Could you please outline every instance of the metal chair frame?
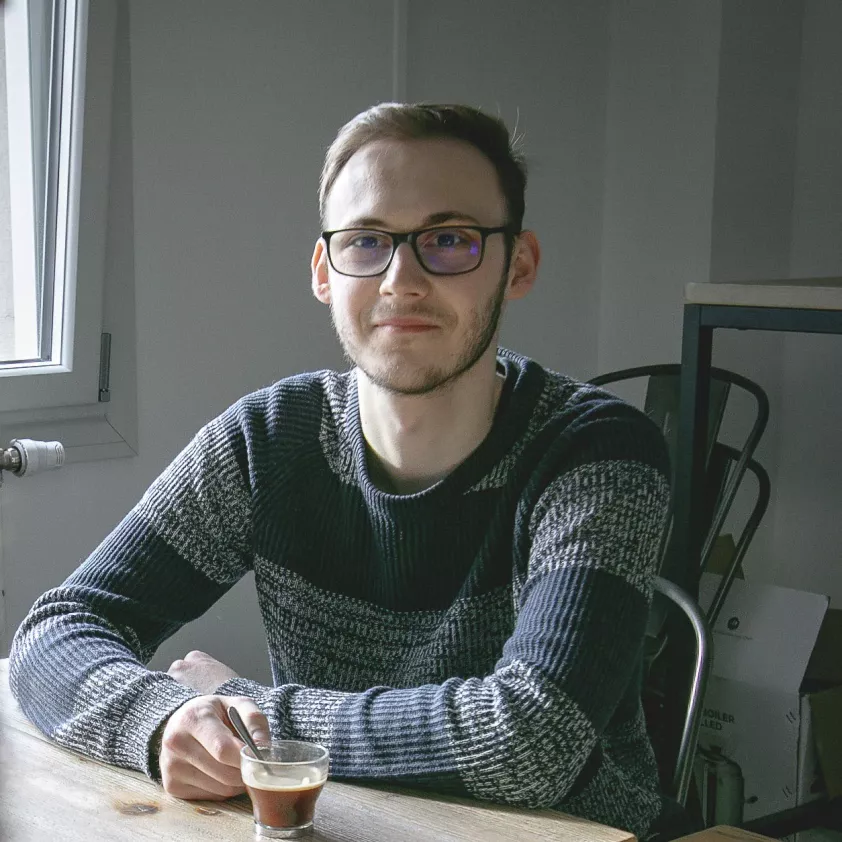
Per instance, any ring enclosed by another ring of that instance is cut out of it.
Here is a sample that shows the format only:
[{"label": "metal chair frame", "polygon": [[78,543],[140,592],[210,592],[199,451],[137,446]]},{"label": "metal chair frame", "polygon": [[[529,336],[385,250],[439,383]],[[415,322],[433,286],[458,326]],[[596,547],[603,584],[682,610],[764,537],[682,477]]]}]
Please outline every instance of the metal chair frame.
[{"label": "metal chair frame", "polygon": [[656,592],[660,593],[683,611],[692,626],[696,643],[695,663],[680,746],[673,774],[673,790],[678,801],[685,807],[693,770],[693,764],[700,725],[705,691],[708,683],[712,657],[712,640],[709,625],[695,600],[684,589],[661,577],[656,577],[654,583]]},{"label": "metal chair frame", "polygon": [[[748,547],[768,506],[770,495],[769,475],[752,457],[768,422],[770,402],[762,388],[747,378],[721,368],[711,368],[711,380],[721,389],[719,406],[711,400],[712,417],[708,426],[709,438],[707,456],[708,478],[716,476],[715,493],[711,498],[710,524],[704,545],[699,569],[690,570],[677,559],[670,559],[669,553],[672,535],[672,502],[660,549],[661,572],[655,581],[655,592],[682,611],[692,627],[695,644],[694,662],[683,723],[672,778],[672,792],[682,805],[686,805],[692,774],[704,697],[712,661],[712,639],[710,631],[722,607]],[[700,577],[711,556],[716,539],[719,535],[747,470],[754,474],[758,487],[758,494],[752,510],[737,541],[735,550],[706,613],[702,612],[695,598]],[[757,412],[753,425],[741,449],[737,449],[716,440],[732,385],[742,388],[755,399]],[[662,364],[629,368],[603,374],[589,380],[590,384],[602,387],[609,384],[644,377],[649,378],[647,397],[652,386],[652,378],[675,378],[676,386],[680,381],[681,364]],[[669,415],[665,414],[659,425],[666,436],[671,432]],[[659,610],[653,606],[653,618]]]},{"label": "metal chair frame", "polygon": [[[702,552],[700,569],[696,571],[680,571],[684,575],[674,575],[678,571],[662,569],[661,574],[686,586],[694,594],[697,590],[699,576],[709,560],[716,540],[720,533],[747,469],[753,473],[758,483],[758,496],[752,511],[737,542],[737,549],[724,575],[708,612],[708,619],[711,624],[720,609],[747,549],[768,506],[770,491],[769,475],[752,457],[767,425],[769,416],[769,401],[763,389],[751,380],[728,370],[713,367],[711,371],[711,380],[741,387],[755,399],[757,408],[755,420],[742,448],[738,450],[716,440],[722,417],[709,424],[708,466],[720,454],[727,454],[733,465],[725,475],[725,484],[719,490]],[[601,387],[610,384],[645,377],[652,378],[674,378],[678,383],[681,367],[679,363],[641,366],[606,373],[588,380],[590,384]],[[670,506],[669,526],[662,543],[662,564],[666,558],[672,533],[672,510]]]}]

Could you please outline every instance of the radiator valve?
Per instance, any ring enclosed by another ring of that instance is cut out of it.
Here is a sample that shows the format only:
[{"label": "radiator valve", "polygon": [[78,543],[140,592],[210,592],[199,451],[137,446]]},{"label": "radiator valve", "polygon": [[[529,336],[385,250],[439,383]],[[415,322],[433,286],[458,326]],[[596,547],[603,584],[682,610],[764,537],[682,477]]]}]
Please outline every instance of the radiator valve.
[{"label": "radiator valve", "polygon": [[65,462],[65,453],[63,445],[57,441],[37,441],[29,439],[13,439],[6,450],[0,449],[0,481],[2,477],[2,471],[7,470],[17,476],[28,476],[46,470],[60,468]]}]

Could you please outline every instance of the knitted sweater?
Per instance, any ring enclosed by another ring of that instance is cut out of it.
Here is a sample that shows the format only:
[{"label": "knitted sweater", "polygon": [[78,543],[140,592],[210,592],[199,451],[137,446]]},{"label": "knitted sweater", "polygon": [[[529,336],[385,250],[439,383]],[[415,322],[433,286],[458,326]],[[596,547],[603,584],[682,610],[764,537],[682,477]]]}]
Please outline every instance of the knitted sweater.
[{"label": "knitted sweater", "polygon": [[355,373],[317,372],[289,378],[246,396],[202,429],[117,527],[64,584],[39,598],[15,636],[11,656],[11,688],[28,717],[57,743],[109,763],[155,773],[149,745],[158,726],[196,692],[145,666],[163,640],[206,611],[247,572],[253,570],[275,686],[236,677],[219,687],[218,693],[251,696],[267,715],[274,737],[318,741],[329,748],[334,778],[389,781],[521,806],[557,808],[645,836],[664,806],[640,704],[641,651],[660,537],[668,506],[668,460],[660,432],[642,413],[610,395],[502,349],[497,358],[506,378],[494,423],[484,442],[446,478],[419,494],[395,495],[379,491],[370,480],[358,409]]}]

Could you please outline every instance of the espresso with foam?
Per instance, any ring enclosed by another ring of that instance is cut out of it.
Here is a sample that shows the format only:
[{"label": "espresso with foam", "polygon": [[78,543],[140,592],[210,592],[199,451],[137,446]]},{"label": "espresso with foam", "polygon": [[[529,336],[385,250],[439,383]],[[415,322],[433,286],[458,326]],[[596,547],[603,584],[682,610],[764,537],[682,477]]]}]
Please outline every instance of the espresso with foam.
[{"label": "espresso with foam", "polygon": [[279,770],[274,773],[263,767],[255,766],[248,769],[244,777],[244,782],[253,805],[255,821],[265,826],[275,828],[289,828],[305,826],[312,823],[316,802],[327,777],[315,767],[303,766],[291,773],[289,769]]}]

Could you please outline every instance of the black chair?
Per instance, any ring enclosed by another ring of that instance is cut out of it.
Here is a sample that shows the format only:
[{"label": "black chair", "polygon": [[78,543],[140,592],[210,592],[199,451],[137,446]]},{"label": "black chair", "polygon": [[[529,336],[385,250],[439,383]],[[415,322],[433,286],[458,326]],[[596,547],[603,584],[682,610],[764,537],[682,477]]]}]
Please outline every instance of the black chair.
[{"label": "black chair", "polygon": [[[671,519],[664,537],[660,574],[671,581],[683,586],[692,594],[697,594],[699,578],[709,560],[747,470],[755,476],[758,488],[757,499],[736,543],[736,549],[707,615],[711,624],[718,612],[749,545],[768,506],[770,491],[769,475],[752,457],[769,421],[769,401],[762,388],[747,378],[722,368],[712,368],[705,492],[705,514],[706,534],[699,568],[690,570],[686,559],[677,559],[670,550],[672,531]],[[621,382],[648,377],[643,411],[658,425],[665,437],[670,457],[674,465],[677,439],[680,364],[661,364],[624,369],[600,375],[588,381],[593,385],[604,387]],[[750,430],[738,449],[718,439],[727,404],[733,387],[741,388],[756,401],[756,414]]]},{"label": "black chair", "polygon": [[[704,521],[707,527],[700,566],[690,565],[672,551],[672,517],[668,521],[660,549],[660,574],[647,631],[646,648],[646,674],[643,697],[645,712],[665,791],[687,805],[703,694],[712,655],[709,630],[722,606],[747,549],[768,506],[771,486],[766,472],[752,457],[768,422],[769,404],[764,391],[754,382],[733,372],[712,368],[704,500],[705,504]],[[673,466],[676,452],[680,364],[665,364],[630,368],[603,374],[588,381],[601,387],[645,377],[646,381],[644,412],[662,429]],[[710,558],[746,472],[752,472],[757,482],[757,496],[710,606],[703,616],[696,603],[700,576]],[[719,440],[722,422],[733,387],[738,387],[755,399],[756,413],[750,430],[738,448]],[[678,619],[677,606],[691,622],[692,636],[684,618]]]}]

